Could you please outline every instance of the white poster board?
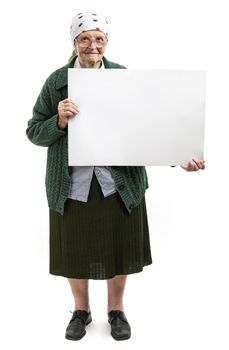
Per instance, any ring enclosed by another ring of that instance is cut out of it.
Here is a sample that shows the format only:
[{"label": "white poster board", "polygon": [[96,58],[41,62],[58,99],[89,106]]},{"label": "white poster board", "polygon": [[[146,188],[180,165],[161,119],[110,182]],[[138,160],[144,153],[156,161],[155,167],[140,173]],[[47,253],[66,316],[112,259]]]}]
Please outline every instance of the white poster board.
[{"label": "white poster board", "polygon": [[76,116],[69,119],[68,129],[69,166],[86,165],[140,166],[145,165],[180,165],[185,163],[194,156],[203,160],[206,71],[190,70],[169,70],[103,69],[82,69],[70,68],[68,72],[68,96],[75,99],[80,107],[80,113]]}]

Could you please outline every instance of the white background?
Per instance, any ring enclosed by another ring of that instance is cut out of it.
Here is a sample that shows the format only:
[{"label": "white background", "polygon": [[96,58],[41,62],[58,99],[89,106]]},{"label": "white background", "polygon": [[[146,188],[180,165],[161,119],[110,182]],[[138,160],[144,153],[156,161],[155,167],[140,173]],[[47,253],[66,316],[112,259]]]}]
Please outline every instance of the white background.
[{"label": "white background", "polygon": [[[29,1],[21,0],[1,3],[0,15],[1,49],[1,241],[0,249],[1,283],[1,349],[39,349],[43,348],[72,349],[78,346],[84,349],[94,346],[104,349],[118,347],[128,349],[138,348],[144,344],[156,350],[175,349],[228,349],[229,344],[228,335],[229,294],[228,279],[229,260],[228,255],[228,200],[229,196],[228,183],[228,92],[229,70],[227,1],[196,0],[120,1]],[[90,292],[93,323],[88,328],[87,335],[77,344],[64,339],[64,332],[71,315],[68,310],[73,310],[73,300],[65,278],[48,275],[48,210],[44,185],[46,149],[34,145],[27,140],[25,131],[34,103],[45,80],[50,73],[66,63],[72,51],[69,28],[72,16],[87,9],[102,10],[107,14],[111,23],[109,44],[106,54],[106,58],[132,68],[173,69],[207,69],[207,89],[205,149],[206,170],[190,174],[180,168],[160,167],[147,167],[150,187],[146,193],[151,240],[153,264],[145,268],[143,273],[128,276],[125,295],[125,310],[132,329],[132,336],[129,341],[116,343],[110,336],[106,313],[106,281],[90,281]]]}]

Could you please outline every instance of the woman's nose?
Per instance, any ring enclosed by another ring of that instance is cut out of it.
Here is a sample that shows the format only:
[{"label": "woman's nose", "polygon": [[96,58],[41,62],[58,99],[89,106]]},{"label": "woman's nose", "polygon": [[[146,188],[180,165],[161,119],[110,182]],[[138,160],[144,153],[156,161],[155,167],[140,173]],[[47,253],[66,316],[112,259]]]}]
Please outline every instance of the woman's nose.
[{"label": "woman's nose", "polygon": [[89,46],[89,48],[91,48],[93,44],[93,48],[96,48],[97,50],[97,47],[95,43],[93,43],[95,42],[91,40],[91,42]]}]

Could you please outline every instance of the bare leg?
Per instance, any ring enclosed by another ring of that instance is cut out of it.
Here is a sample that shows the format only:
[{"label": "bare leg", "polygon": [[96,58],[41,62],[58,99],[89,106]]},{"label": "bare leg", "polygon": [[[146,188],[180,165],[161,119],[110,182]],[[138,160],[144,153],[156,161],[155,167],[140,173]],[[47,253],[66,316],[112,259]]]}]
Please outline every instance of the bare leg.
[{"label": "bare leg", "polygon": [[118,275],[113,278],[107,280],[108,296],[108,305],[107,309],[109,313],[112,310],[119,310],[124,311],[123,302],[123,296],[126,282],[127,278],[127,275]]},{"label": "bare leg", "polygon": [[88,279],[72,279],[68,278],[69,283],[71,288],[75,303],[75,310],[86,310],[88,313],[90,310],[89,299],[88,284],[89,286]]}]

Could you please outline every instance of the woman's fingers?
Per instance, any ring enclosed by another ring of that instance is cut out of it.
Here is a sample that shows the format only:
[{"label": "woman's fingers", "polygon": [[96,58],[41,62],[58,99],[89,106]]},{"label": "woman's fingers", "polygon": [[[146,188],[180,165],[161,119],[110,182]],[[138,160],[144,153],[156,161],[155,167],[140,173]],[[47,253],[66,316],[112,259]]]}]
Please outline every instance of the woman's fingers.
[{"label": "woman's fingers", "polygon": [[61,111],[66,112],[66,111],[70,111],[74,112],[79,113],[80,110],[78,105],[76,105],[72,103],[67,102],[69,103],[64,103],[60,105],[60,107]]},{"label": "woman's fingers", "polygon": [[58,116],[59,114],[58,121],[58,126],[62,129],[63,129],[67,126],[68,122],[68,119],[75,116],[80,112],[79,105],[72,99],[69,98],[59,102],[58,107]]},{"label": "woman's fingers", "polygon": [[62,112],[68,115],[75,115],[79,113],[79,109],[69,105],[70,106],[63,107]]},{"label": "woman's fingers", "polygon": [[187,167],[187,171],[194,171],[198,170],[198,166],[196,164],[193,160],[190,160],[188,163]]},{"label": "woman's fingers", "polygon": [[199,160],[195,158],[192,158],[192,160],[196,165],[198,168],[198,169],[202,169],[202,171],[205,167],[205,161],[203,160]]},{"label": "woman's fingers", "polygon": [[58,111],[61,117],[67,117],[76,115],[80,112],[79,105],[74,102],[73,101],[69,99],[64,99],[66,100],[61,101],[58,106]]},{"label": "woman's fingers", "polygon": [[185,167],[181,166],[181,167],[187,171],[198,171],[200,169],[205,169],[205,161],[203,160],[199,160],[195,158],[192,158]]},{"label": "woman's fingers", "polygon": [[62,101],[61,101],[64,105],[68,106],[66,105],[70,106],[73,106],[77,109],[79,109],[79,105],[78,104],[74,99],[69,98],[67,99],[66,99]]},{"label": "woman's fingers", "polygon": [[72,102],[67,102],[69,103],[64,103],[63,102],[62,107],[66,109],[68,108],[72,108],[75,109],[79,111],[79,105],[76,104]]}]

